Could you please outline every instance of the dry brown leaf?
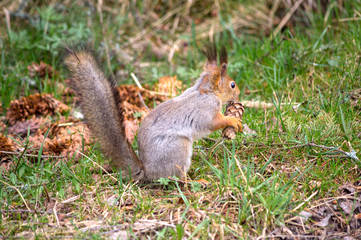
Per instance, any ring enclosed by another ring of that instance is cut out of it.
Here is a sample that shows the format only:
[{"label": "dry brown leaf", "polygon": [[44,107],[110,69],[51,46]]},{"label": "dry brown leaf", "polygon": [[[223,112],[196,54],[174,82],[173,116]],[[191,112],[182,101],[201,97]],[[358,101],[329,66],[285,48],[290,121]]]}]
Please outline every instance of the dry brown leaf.
[{"label": "dry brown leaf", "polygon": [[[16,147],[15,148],[15,143],[9,138],[6,137],[2,135],[0,135],[0,151],[11,152],[15,151]],[[13,162],[10,157],[6,153],[0,152],[0,173],[9,171],[9,170],[14,163]]]},{"label": "dry brown leaf", "polygon": [[177,204],[182,205],[185,203],[183,199],[183,198],[180,197],[178,200]]},{"label": "dry brown leaf", "polygon": [[322,219],[321,220],[321,221],[315,223],[315,225],[321,227],[325,227],[329,225],[329,221],[332,215],[333,217],[333,214],[332,214],[328,214],[327,216]]},{"label": "dry brown leaf", "polygon": [[12,101],[6,115],[6,120],[10,125],[14,125],[18,121],[24,121],[33,115],[40,116],[44,116],[51,115],[57,112],[61,113],[61,114],[69,110],[68,106],[52,97],[52,95],[43,93],[43,94],[36,93],[38,94],[31,95],[27,97],[22,97],[21,99]]},{"label": "dry brown leaf", "polygon": [[183,89],[183,85],[182,81],[178,80],[177,81],[177,76],[172,76],[174,77],[168,76],[160,77],[155,89],[158,91],[158,92],[166,94],[171,97],[173,97],[180,93],[181,93],[182,89]]},{"label": "dry brown leaf", "polygon": [[[0,151],[4,151],[9,151],[10,152],[15,150],[14,143],[11,139],[8,138],[3,135],[0,135]],[[0,153],[0,157],[5,156],[0,152]]]},{"label": "dry brown leaf", "polygon": [[210,182],[204,179],[198,179],[200,180],[195,180],[195,182],[197,182],[201,184],[202,186],[206,186],[210,184]]},{"label": "dry brown leaf", "polygon": [[[67,121],[65,118],[61,118],[59,122],[50,124],[50,126],[46,128],[39,129],[35,135],[29,137],[29,141],[33,144],[32,152],[37,153],[41,146],[43,146],[42,151],[43,154],[48,155],[62,156],[70,158],[74,157],[76,159],[81,156],[75,151],[82,151],[82,149],[86,150],[86,146],[88,146],[93,142],[91,136],[90,132],[87,126],[83,123],[81,123],[77,120],[70,118]],[[45,135],[48,131],[48,134],[45,139]]]},{"label": "dry brown leaf", "polygon": [[0,120],[0,133],[4,132],[7,128],[6,124],[4,123]]},{"label": "dry brown leaf", "polygon": [[299,214],[299,215],[295,220],[299,223],[300,223],[307,221],[311,216],[312,218],[312,213],[311,213],[307,211],[301,211]]},{"label": "dry brown leaf", "polygon": [[143,120],[145,116],[149,113],[148,109],[144,107],[140,107],[134,104],[130,104],[129,102],[125,101],[123,101],[121,105],[121,109],[123,116],[125,120],[133,120],[137,119],[139,120]]},{"label": "dry brown leaf", "polygon": [[[359,236],[361,223],[361,202],[359,184],[359,180],[355,183],[346,183],[338,189],[339,195],[332,198],[328,197],[316,200],[312,203],[310,203],[310,208],[299,213],[300,216],[291,219],[297,223],[287,224],[287,227],[295,234],[308,236],[311,235],[319,237],[323,236],[326,239],[332,238],[337,232],[338,236],[347,235]],[[288,220],[285,222],[293,222]]]},{"label": "dry brown leaf", "polygon": [[121,101],[123,102],[125,101],[131,104],[135,105],[139,107],[144,107],[138,93],[140,93],[142,97],[146,104],[148,102],[153,104],[154,101],[157,105],[163,102],[168,99],[164,96],[155,94],[146,89],[140,89],[134,85],[122,85],[118,87],[119,92]]},{"label": "dry brown leaf", "polygon": [[256,131],[250,128],[249,127],[247,124],[243,123],[243,134],[248,135],[252,135],[256,134]]},{"label": "dry brown leaf", "polygon": [[126,210],[124,211],[128,210],[132,210],[133,209],[133,205],[129,205],[131,206],[125,206],[121,208],[122,211]]},{"label": "dry brown leaf", "polygon": [[41,61],[40,64],[34,63],[33,63],[27,67],[29,71],[29,75],[30,77],[34,77],[36,76],[41,78],[45,78],[46,77],[51,78],[55,75],[59,75],[57,71],[53,69],[53,67]]},{"label": "dry brown leaf", "polygon": [[345,213],[349,215],[352,214],[355,208],[358,207],[358,204],[354,204],[354,203],[347,200],[345,201],[343,201],[339,204],[342,209]]},{"label": "dry brown leaf", "polygon": [[139,107],[135,105],[131,104],[126,101],[123,101],[121,105],[121,109],[124,120],[123,125],[125,130],[125,134],[128,141],[131,143],[133,142],[138,129],[138,127],[140,123],[149,112],[145,107]]},{"label": "dry brown leaf", "polygon": [[134,139],[138,129],[138,121],[136,120],[124,120],[124,124],[125,132],[126,137],[129,143],[133,143]]}]

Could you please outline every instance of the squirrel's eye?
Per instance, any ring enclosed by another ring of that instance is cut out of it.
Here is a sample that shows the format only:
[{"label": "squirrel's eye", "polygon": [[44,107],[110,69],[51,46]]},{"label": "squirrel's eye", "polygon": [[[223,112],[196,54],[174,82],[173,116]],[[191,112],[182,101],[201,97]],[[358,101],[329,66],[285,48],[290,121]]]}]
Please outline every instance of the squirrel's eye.
[{"label": "squirrel's eye", "polygon": [[236,85],[235,82],[231,82],[230,84],[231,88],[235,88]]}]

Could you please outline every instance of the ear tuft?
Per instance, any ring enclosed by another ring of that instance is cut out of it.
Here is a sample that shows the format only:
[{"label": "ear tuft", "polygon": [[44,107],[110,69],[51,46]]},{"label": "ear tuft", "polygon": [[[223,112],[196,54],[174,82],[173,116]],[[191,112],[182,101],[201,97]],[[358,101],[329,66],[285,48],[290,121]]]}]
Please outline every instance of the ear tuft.
[{"label": "ear tuft", "polygon": [[226,49],[224,46],[221,48],[220,55],[220,65],[226,64],[226,66],[228,62],[228,58]]},{"label": "ear tuft", "polygon": [[205,53],[207,57],[207,61],[208,59],[207,65],[217,66],[217,49],[215,44],[211,44],[207,45]]}]

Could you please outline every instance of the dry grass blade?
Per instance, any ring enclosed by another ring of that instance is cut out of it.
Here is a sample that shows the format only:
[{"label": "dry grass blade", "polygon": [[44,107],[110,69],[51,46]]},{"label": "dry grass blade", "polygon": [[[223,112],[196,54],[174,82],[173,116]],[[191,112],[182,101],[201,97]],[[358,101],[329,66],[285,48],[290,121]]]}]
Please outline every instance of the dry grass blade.
[{"label": "dry grass blade", "polygon": [[12,32],[11,31],[10,16],[9,11],[5,8],[3,8],[3,9],[5,16],[6,25],[8,30],[8,33]]},{"label": "dry grass blade", "polygon": [[11,185],[7,183],[2,180],[0,180],[0,182],[1,182],[6,185],[10,187],[11,188],[15,189],[18,193],[25,205],[28,210],[28,211],[32,211],[31,210],[28,205],[26,201],[18,188]]},{"label": "dry grass blade", "polygon": [[78,153],[82,156],[88,159],[89,160],[101,169],[111,178],[116,181],[118,180],[114,177],[104,168],[92,159],[89,157],[78,151],[75,151]]},{"label": "dry grass blade", "polygon": [[291,212],[295,212],[305,204],[309,202],[318,192],[319,191],[316,191],[313,193],[305,200],[293,209]]},{"label": "dry grass blade", "polygon": [[270,39],[273,39],[280,31],[290,19],[291,17],[300,6],[304,0],[298,0],[292,7],[282,20],[275,30],[273,32],[270,37]]}]

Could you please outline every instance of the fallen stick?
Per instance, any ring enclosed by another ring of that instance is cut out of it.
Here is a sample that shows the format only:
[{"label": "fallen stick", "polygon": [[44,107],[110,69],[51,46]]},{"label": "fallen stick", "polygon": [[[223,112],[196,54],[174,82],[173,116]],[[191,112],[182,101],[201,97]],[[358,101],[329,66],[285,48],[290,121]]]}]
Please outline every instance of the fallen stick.
[{"label": "fallen stick", "polygon": [[347,157],[350,158],[359,162],[360,162],[359,158],[357,157],[356,153],[353,149],[350,143],[349,142],[350,152],[347,152],[342,150],[335,147],[330,147],[322,145],[320,145],[313,143],[305,143],[307,144],[302,144],[290,147],[284,148],[285,149],[290,149],[304,147],[316,147],[324,149],[333,151],[344,154],[346,158]]},{"label": "fallen stick", "polygon": [[[253,100],[245,100],[240,102],[246,107],[251,108],[273,108],[276,106],[272,103],[268,103],[263,101]],[[297,102],[295,103],[280,103],[281,107],[290,105],[294,108],[297,108],[303,104],[301,103],[297,103]]]}]

